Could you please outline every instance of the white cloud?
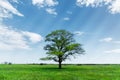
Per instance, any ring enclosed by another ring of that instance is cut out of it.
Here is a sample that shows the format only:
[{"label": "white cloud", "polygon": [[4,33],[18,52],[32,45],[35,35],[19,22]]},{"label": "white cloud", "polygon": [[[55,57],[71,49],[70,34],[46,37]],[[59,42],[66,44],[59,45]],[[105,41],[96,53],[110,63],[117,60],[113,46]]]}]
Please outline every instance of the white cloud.
[{"label": "white cloud", "polygon": [[107,38],[102,39],[99,41],[104,42],[111,42],[113,39],[111,37],[107,37]]},{"label": "white cloud", "polygon": [[[42,40],[42,37],[38,34],[24,31],[16,30],[8,27],[4,25],[0,24],[0,50],[7,50],[22,49],[29,49],[30,48],[30,44],[29,46],[30,42],[31,44],[39,42]],[[28,41],[29,40],[31,41]]]},{"label": "white cloud", "polygon": [[15,3],[19,3],[19,1],[17,0],[9,0]]},{"label": "white cloud", "polygon": [[114,50],[110,50],[103,52],[106,53],[120,53],[120,49],[112,49]]},{"label": "white cloud", "polygon": [[[20,13],[17,9],[12,6],[8,0],[0,0],[0,20],[2,20],[4,18],[11,18],[12,16],[12,14],[19,15],[17,16],[22,16],[24,15]],[[14,0],[14,1],[15,1],[16,0]]]},{"label": "white cloud", "polygon": [[120,13],[120,7],[119,3],[120,5],[120,0],[77,0],[76,3],[78,6],[83,6],[84,4],[87,8],[89,6],[94,7],[107,6],[108,10],[113,14],[116,13]]},{"label": "white cloud", "polygon": [[4,18],[11,18],[13,14],[20,16],[22,16],[24,15],[20,13],[17,9],[12,6],[10,2],[18,3],[18,0],[0,0],[0,21],[1,19],[0,24],[0,50],[7,50],[22,49],[30,49],[31,47],[30,45],[41,41],[42,39],[41,35],[40,35],[36,33],[25,31],[23,31],[11,28],[3,24],[2,22]]},{"label": "white cloud", "polygon": [[48,8],[45,10],[50,14],[57,15],[57,12],[54,10],[56,9]]},{"label": "white cloud", "polygon": [[118,40],[113,40],[113,38],[109,37],[105,38],[104,38],[99,41],[102,42],[107,42],[111,43],[120,44],[120,41]]},{"label": "white cloud", "polygon": [[116,1],[111,2],[113,3],[107,8],[111,10],[109,11],[114,14],[116,13],[120,13],[120,0],[114,0]]},{"label": "white cloud", "polygon": [[75,31],[74,34],[80,36],[84,34],[84,32],[79,31]]},{"label": "white cloud", "polygon": [[32,4],[35,5],[39,6],[40,7],[44,7],[44,0],[32,0]]},{"label": "white cloud", "polygon": [[58,5],[58,2],[55,0],[45,0],[46,4],[49,6],[54,6]]},{"label": "white cloud", "polygon": [[64,19],[65,21],[69,21],[71,19],[69,17],[65,17]]},{"label": "white cloud", "polygon": [[3,25],[0,25],[0,33],[1,31],[0,36],[0,49],[7,49],[5,48],[10,49],[18,48],[23,49],[28,49],[29,47],[23,37],[22,34],[19,33],[19,32],[12,30],[14,29],[9,29],[9,28]]},{"label": "white cloud", "polygon": [[35,5],[39,6],[40,7],[53,7],[59,4],[58,3],[56,0],[32,0],[32,4]]},{"label": "white cloud", "polygon": [[43,40],[42,36],[41,36],[38,34],[26,31],[24,31],[22,32],[24,36],[28,37],[31,42],[36,43],[41,41],[42,40]]},{"label": "white cloud", "polygon": [[[103,2],[106,2],[106,4],[108,4],[109,0],[77,0],[76,4],[79,6],[85,5],[86,7],[90,6],[94,7],[101,6]],[[107,1],[108,1],[108,2],[107,2]]]},{"label": "white cloud", "polygon": [[41,8],[45,8],[46,11],[50,14],[57,15],[57,12],[56,12],[54,7],[59,4],[58,1],[54,0],[32,0],[32,4],[37,6]]},{"label": "white cloud", "polygon": [[21,32],[15,30],[6,26],[3,24],[2,23],[3,19],[7,18],[11,18],[13,14],[18,16],[22,16],[24,15],[20,13],[16,8],[12,6],[10,2],[18,3],[18,1],[16,0],[0,0],[0,50],[6,50],[10,49],[8,50],[17,49],[29,49],[30,48],[27,42],[26,40],[25,42],[25,39],[21,33]]}]

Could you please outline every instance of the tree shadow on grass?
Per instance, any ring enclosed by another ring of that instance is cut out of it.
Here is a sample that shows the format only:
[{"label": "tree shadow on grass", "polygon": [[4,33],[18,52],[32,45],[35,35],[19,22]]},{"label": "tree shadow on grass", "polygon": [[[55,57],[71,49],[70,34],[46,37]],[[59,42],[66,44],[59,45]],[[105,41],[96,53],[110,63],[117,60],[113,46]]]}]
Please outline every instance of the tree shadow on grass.
[{"label": "tree shadow on grass", "polygon": [[90,69],[88,67],[88,69],[80,65],[81,66],[73,65],[62,65],[62,69],[60,69],[59,70],[58,65],[39,65],[41,66],[37,67],[38,68],[34,70],[37,70],[42,71],[40,70],[47,71],[86,71]]},{"label": "tree shadow on grass", "polygon": [[66,67],[68,66],[64,67],[63,66],[60,70],[58,67],[51,67],[47,66],[49,67],[43,67],[40,69],[44,70],[57,71],[74,71],[85,70],[85,69],[73,67]]},{"label": "tree shadow on grass", "polygon": [[59,69],[58,67],[44,67],[41,69],[44,69],[49,70],[47,69],[52,70],[64,70],[68,68],[63,68]]}]

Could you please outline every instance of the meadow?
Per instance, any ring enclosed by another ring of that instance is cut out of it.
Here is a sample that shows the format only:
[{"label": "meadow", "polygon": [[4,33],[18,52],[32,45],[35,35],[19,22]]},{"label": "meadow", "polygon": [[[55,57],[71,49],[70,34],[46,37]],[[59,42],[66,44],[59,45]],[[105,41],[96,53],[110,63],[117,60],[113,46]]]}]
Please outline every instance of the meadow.
[{"label": "meadow", "polygon": [[120,65],[63,65],[63,69],[58,69],[58,66],[56,65],[22,65],[18,64],[8,65],[2,65],[1,63],[0,68],[0,80],[120,80]]}]

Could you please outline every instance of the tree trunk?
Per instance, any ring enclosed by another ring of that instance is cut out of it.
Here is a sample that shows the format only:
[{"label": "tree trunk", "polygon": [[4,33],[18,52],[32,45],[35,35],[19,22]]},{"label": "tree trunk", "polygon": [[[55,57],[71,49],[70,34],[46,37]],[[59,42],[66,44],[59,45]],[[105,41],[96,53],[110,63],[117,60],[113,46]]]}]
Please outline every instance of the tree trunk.
[{"label": "tree trunk", "polygon": [[61,69],[62,68],[61,61],[59,61],[59,69]]},{"label": "tree trunk", "polygon": [[62,63],[61,65],[62,61],[61,56],[59,56],[59,69],[63,68],[62,67]]}]

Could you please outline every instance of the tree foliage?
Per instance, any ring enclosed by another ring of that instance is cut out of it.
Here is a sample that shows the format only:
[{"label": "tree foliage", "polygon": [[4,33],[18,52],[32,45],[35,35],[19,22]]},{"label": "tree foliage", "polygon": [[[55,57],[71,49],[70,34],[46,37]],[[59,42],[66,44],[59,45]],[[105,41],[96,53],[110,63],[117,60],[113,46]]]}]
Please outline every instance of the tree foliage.
[{"label": "tree foliage", "polygon": [[76,54],[83,54],[84,52],[85,51],[81,48],[81,44],[75,42],[75,39],[73,38],[73,34],[68,31],[64,30],[57,30],[52,32],[46,36],[45,40],[47,43],[47,45],[43,48],[46,50],[47,50],[48,57],[44,58],[41,58],[41,60],[53,60],[57,62],[59,62],[59,68],[61,68],[61,63],[67,59],[71,57],[69,56],[72,56]]}]

